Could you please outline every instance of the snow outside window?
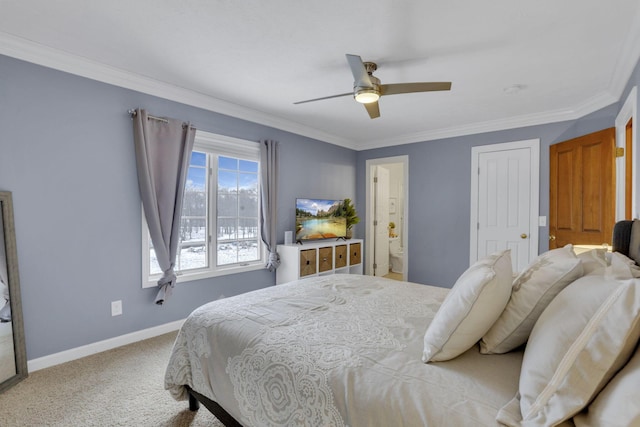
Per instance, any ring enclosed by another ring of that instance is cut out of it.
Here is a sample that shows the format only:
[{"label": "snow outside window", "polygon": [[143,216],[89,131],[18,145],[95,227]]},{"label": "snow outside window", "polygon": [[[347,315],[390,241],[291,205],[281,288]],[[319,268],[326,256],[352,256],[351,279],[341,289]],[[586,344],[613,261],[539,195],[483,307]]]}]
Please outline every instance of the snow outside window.
[{"label": "snow outside window", "polygon": [[[175,269],[180,282],[264,268],[265,252],[261,238],[259,219],[260,187],[259,148],[258,143],[197,131],[185,189],[179,243]],[[143,287],[156,286],[161,274],[143,214]]]}]

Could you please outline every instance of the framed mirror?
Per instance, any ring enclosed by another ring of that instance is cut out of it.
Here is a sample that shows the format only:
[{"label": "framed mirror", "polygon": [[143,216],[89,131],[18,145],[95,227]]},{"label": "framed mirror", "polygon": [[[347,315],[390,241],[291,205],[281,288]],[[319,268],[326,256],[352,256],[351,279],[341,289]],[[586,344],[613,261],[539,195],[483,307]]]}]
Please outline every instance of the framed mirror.
[{"label": "framed mirror", "polygon": [[0,191],[0,325],[0,392],[4,391],[27,376],[27,367],[20,292],[16,243],[11,192]]}]

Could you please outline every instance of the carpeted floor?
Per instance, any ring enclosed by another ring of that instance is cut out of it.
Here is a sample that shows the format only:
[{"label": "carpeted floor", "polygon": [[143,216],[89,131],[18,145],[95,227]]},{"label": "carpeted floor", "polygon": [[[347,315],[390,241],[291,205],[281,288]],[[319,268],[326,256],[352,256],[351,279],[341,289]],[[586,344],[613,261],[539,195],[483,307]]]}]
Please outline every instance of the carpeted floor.
[{"label": "carpeted floor", "polygon": [[196,412],[189,411],[187,401],[176,402],[163,387],[164,372],[176,334],[174,332],[63,364],[31,373],[28,378],[0,395],[0,426],[6,427],[15,426],[25,427],[38,426],[131,426],[202,427],[207,426],[222,427],[221,423],[203,406]]}]

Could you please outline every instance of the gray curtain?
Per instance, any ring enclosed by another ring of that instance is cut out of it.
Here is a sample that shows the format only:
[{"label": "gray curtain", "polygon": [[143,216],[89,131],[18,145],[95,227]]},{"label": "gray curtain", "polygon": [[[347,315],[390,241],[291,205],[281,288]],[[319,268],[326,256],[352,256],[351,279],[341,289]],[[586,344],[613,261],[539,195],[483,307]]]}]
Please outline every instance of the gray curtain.
[{"label": "gray curtain", "polygon": [[277,251],[277,238],[276,234],[277,222],[277,192],[278,170],[278,142],[270,140],[262,140],[260,144],[261,191],[261,204],[260,215],[262,240],[267,247],[269,255],[266,267],[269,271],[275,271],[281,263]]},{"label": "gray curtain", "polygon": [[134,122],[134,138],[139,186],[146,219],[158,262],[163,274],[158,283],[159,289],[155,302],[160,305],[170,296],[176,281],[176,276],[174,270],[179,238],[183,195],[196,130],[187,123],[175,119],[150,117],[144,109],[135,111]]}]

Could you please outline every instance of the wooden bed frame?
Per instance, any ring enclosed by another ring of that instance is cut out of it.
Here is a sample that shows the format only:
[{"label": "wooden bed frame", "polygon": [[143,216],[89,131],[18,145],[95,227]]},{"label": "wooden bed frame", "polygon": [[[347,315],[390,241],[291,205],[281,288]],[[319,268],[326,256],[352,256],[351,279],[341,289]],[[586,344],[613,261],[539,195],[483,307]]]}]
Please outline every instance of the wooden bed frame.
[{"label": "wooden bed frame", "polygon": [[216,402],[211,400],[187,386],[185,385],[189,395],[189,410],[196,411],[199,409],[201,403],[226,427],[244,427],[237,421],[225,410]]}]

